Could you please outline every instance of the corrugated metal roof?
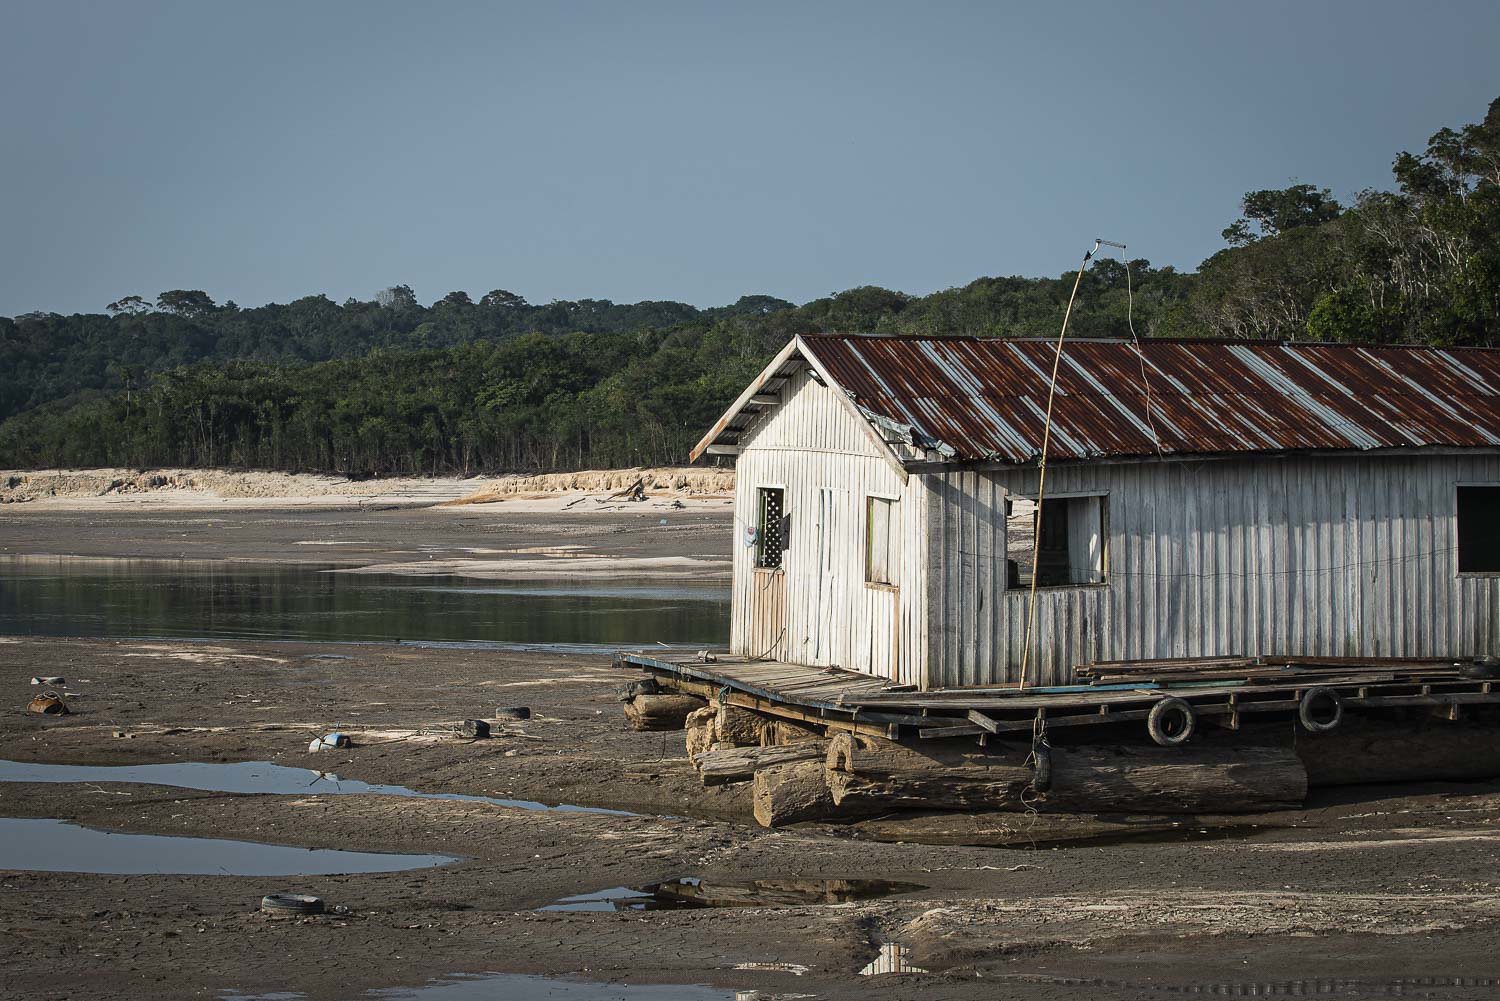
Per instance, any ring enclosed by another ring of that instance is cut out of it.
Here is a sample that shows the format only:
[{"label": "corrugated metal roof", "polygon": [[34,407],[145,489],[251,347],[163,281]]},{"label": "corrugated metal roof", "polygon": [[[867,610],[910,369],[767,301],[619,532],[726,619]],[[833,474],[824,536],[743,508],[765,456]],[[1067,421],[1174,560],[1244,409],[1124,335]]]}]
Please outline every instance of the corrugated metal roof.
[{"label": "corrugated metal roof", "polygon": [[[1076,340],[1066,343],[1059,372],[1049,460],[1140,456],[1163,455],[1428,447],[1500,447],[1500,349],[1173,340],[1144,340],[1139,352],[1131,342]],[[1055,343],[1036,340],[808,335],[801,340],[819,364],[859,407],[910,427],[953,448],[956,461],[1033,462],[1040,454]]]}]

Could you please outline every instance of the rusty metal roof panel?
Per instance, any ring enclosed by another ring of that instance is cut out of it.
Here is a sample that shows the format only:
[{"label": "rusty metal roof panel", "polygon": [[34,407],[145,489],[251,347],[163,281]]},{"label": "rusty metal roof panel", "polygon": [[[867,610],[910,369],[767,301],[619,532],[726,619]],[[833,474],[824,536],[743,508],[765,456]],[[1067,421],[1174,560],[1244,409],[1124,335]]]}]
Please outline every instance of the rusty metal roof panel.
[{"label": "rusty metal roof panel", "polygon": [[[1133,456],[1428,447],[1500,447],[1500,349],[1173,340],[1119,341],[1069,341],[1058,369],[1050,458],[1059,460]],[[952,446],[959,461],[1033,462],[1040,454],[1055,343],[1030,340],[809,335],[802,339],[817,361],[860,406]]]}]

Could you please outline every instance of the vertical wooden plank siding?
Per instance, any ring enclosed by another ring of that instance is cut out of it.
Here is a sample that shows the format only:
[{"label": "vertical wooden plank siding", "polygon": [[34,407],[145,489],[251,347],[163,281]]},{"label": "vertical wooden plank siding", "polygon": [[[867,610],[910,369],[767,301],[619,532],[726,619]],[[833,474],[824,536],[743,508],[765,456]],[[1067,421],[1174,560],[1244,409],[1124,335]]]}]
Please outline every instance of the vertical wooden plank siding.
[{"label": "vertical wooden plank siding", "polygon": [[[1196,462],[1065,465],[1048,470],[1049,494],[1095,492],[1107,495],[1107,584],[1038,590],[1029,683],[1067,684],[1075,664],[1125,658],[1263,655],[1462,657],[1500,654],[1500,578],[1456,575],[1456,485],[1460,482],[1500,482],[1500,457],[1477,455],[1385,457],[1280,457]],[[1005,493],[1035,494],[1035,469],[990,472],[954,471],[923,475],[927,511],[913,533],[927,550],[925,669],[917,680],[926,688],[1002,683],[1018,680],[1026,631],[1027,592],[1005,590]]]},{"label": "vertical wooden plank siding", "polygon": [[[800,372],[782,388],[780,404],[770,408],[741,435],[737,464],[731,616],[731,652],[866,672],[914,684],[925,659],[925,569],[928,564],[926,488],[918,476],[903,481],[866,438],[864,430],[827,388]],[[745,530],[753,524],[756,492],[761,487],[783,487],[792,536],[779,574],[755,571],[753,548],[745,546]],[[899,530],[892,533],[890,560],[897,570],[894,586],[869,586],[865,580],[867,500],[871,495],[898,501]],[[780,603],[779,621],[765,608],[767,599]],[[763,592],[767,576],[777,580]],[[781,635],[772,648],[772,631]]]},{"label": "vertical wooden plank siding", "polygon": [[[1344,656],[1471,656],[1500,654],[1500,578],[1456,575],[1455,486],[1460,482],[1500,482],[1500,456],[1266,457],[1196,462],[1058,465],[1048,472],[1049,494],[1106,494],[1106,585],[1039,590],[1029,682],[1068,683],[1074,665],[1100,659],[1278,654]],[[1034,494],[1035,469],[914,474],[903,482],[836,398],[803,372],[786,382],[780,400],[741,435],[736,492],[731,648],[735,653],[867,672],[930,688],[1017,681],[1026,633],[1027,592],[1006,590],[1005,500],[1008,494]],[[792,522],[790,546],[776,575],[754,570],[754,550],[743,542],[760,487],[782,487]],[[893,587],[870,586],[865,581],[867,498],[896,499],[900,530],[892,534]]]}]

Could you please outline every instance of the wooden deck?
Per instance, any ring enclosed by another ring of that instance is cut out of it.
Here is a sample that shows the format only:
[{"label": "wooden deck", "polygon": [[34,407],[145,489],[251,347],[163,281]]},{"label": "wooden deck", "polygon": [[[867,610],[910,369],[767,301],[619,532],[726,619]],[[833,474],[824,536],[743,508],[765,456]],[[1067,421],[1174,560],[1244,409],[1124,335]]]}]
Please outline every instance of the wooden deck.
[{"label": "wooden deck", "polygon": [[823,726],[891,738],[976,736],[981,739],[1023,739],[1041,722],[1050,727],[1145,721],[1155,703],[1170,696],[1190,703],[1195,714],[1234,729],[1247,714],[1296,712],[1303,694],[1314,688],[1333,690],[1346,710],[1420,708],[1456,720],[1465,706],[1500,703],[1493,681],[1464,676],[1462,663],[1436,660],[1320,661],[1307,658],[1218,660],[1213,662],[1172,661],[1093,665],[1079,672],[1090,684],[1025,688],[995,686],[919,691],[866,674],[721,655],[707,662],[695,656],[642,652],[616,654],[616,667],[649,672],[665,685],[718,701]]},{"label": "wooden deck", "polygon": [[834,728],[873,733],[880,736],[898,736],[883,719],[888,713],[861,713],[857,707],[842,705],[840,699],[911,690],[869,675],[832,668],[819,668],[723,655],[705,664],[692,655],[665,655],[645,652],[616,654],[616,667],[647,671],[670,686],[721,701],[794,719],[830,725]]}]

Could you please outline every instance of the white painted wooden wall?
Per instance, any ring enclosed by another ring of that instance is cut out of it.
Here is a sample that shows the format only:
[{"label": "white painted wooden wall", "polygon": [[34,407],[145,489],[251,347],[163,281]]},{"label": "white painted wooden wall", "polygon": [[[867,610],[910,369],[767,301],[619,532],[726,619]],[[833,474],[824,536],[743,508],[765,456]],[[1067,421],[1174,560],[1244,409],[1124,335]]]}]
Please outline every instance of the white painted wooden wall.
[{"label": "white painted wooden wall", "polygon": [[[782,404],[767,411],[740,437],[742,451],[737,461],[731,638],[732,653],[868,672],[916,684],[926,651],[922,574],[927,562],[924,532],[926,491],[909,487],[866,437],[860,423],[832,393],[800,372],[782,388]],[[792,523],[790,548],[783,559],[784,626],[766,643],[765,610],[757,611],[757,597],[776,592],[754,566],[754,549],[744,544],[744,529],[754,521],[758,488],[782,487]],[[866,497],[899,499],[898,580],[893,588],[865,584]]]}]

